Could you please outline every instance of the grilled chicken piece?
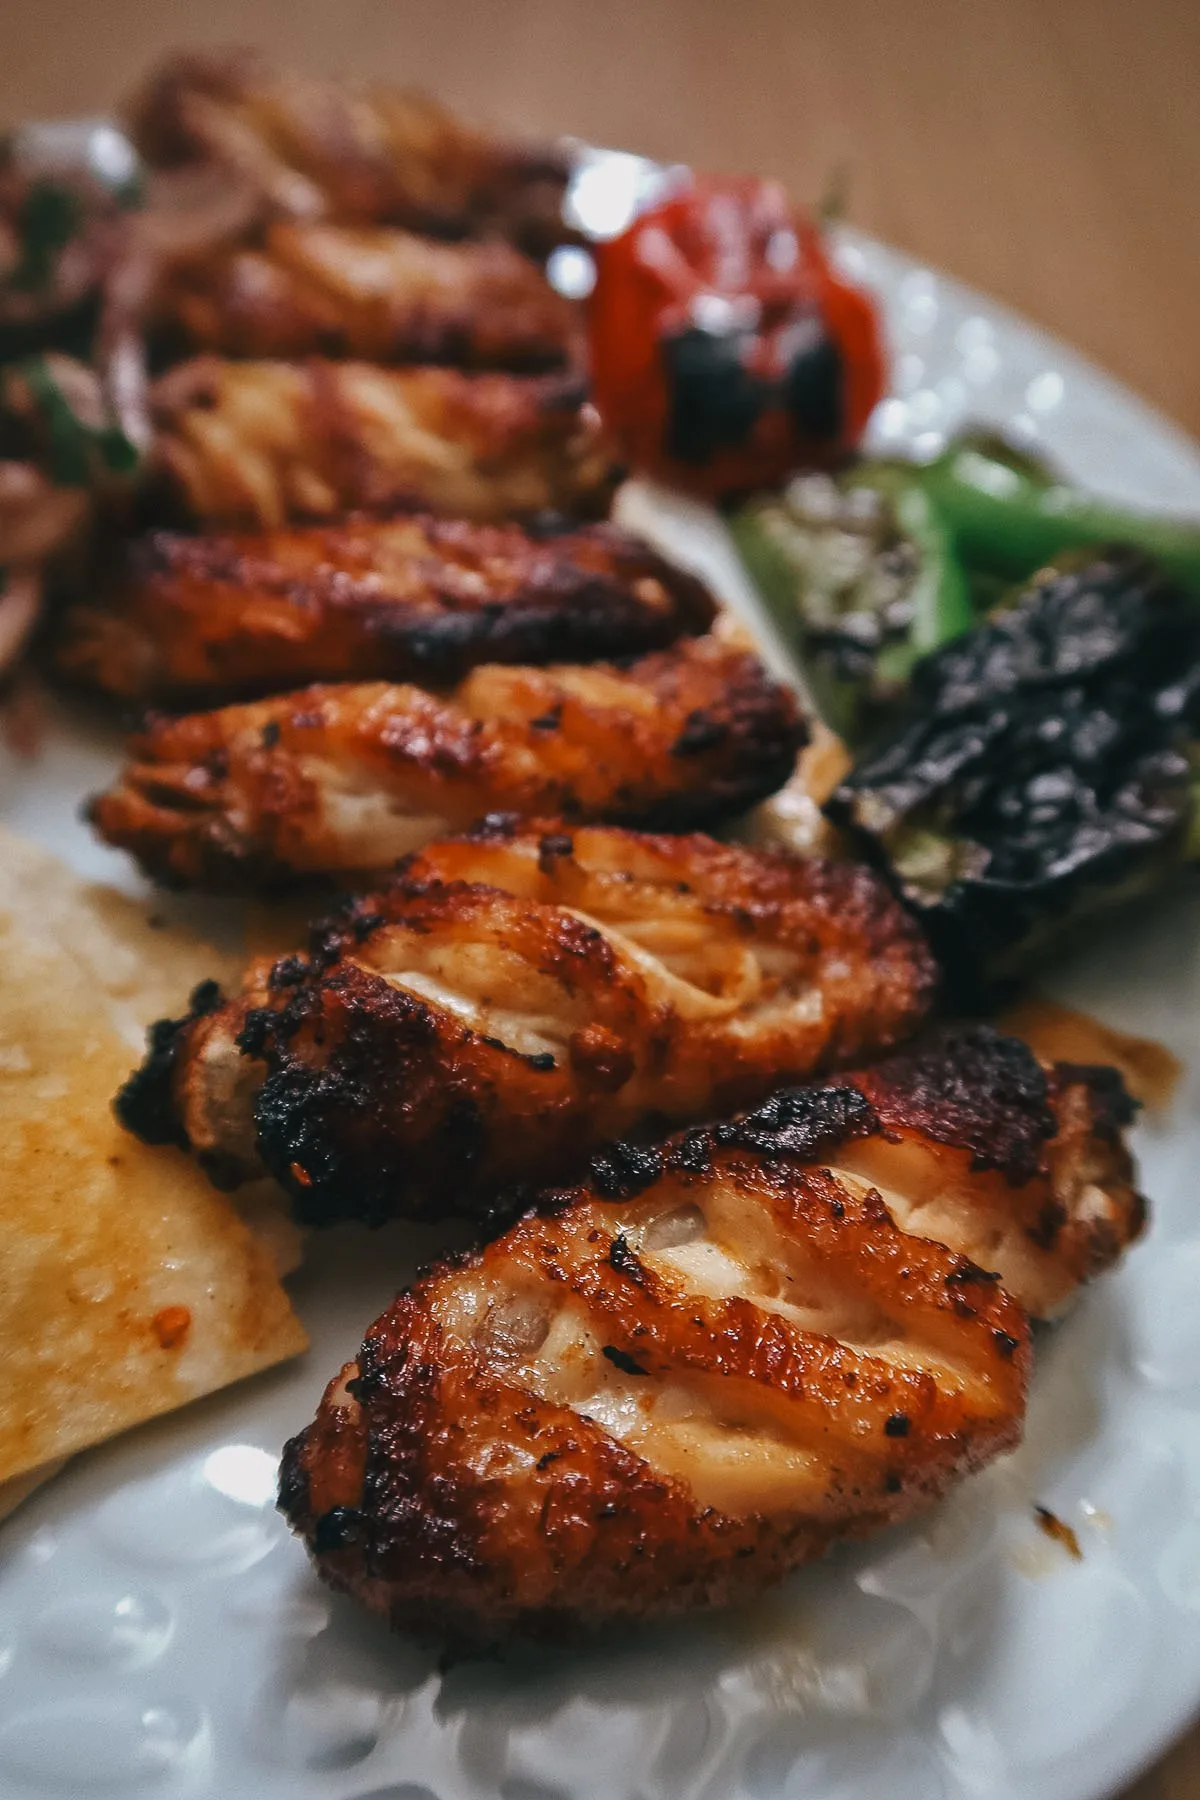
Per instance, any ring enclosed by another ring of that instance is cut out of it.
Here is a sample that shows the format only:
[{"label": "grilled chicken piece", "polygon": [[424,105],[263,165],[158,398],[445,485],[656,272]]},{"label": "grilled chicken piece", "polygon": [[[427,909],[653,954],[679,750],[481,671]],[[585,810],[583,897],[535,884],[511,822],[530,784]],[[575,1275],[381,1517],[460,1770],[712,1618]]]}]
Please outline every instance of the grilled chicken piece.
[{"label": "grilled chicken piece", "polygon": [[156,296],[155,329],[158,340],[174,352],[212,351],[233,357],[355,357],[374,362],[450,363],[470,368],[533,370],[562,366],[575,328],[573,310],[551,287],[535,264],[505,242],[446,245],[391,228],[278,223],[270,227],[261,245],[237,247],[171,269]]},{"label": "grilled chicken piece", "polygon": [[1144,1228],[1146,1208],[1122,1134],[1138,1110],[1118,1070],[1107,1065],[1041,1064],[1026,1044],[987,1027],[939,1032],[931,1047],[904,1051],[852,1077],[866,1104],[866,1118],[845,1137],[832,1160],[837,1177],[869,1183],[880,1192],[895,1222],[907,1233],[937,1240],[996,1274],[1030,1314],[1043,1321],[1060,1313],[1081,1285],[1113,1265]]},{"label": "grilled chicken piece", "polygon": [[552,513],[599,517],[607,511],[617,474],[597,417],[574,377],[470,374],[439,367],[390,369],[363,362],[228,361],[200,356],[162,376],[149,393],[156,438],[151,503],[200,525],[273,527],[292,519],[324,519],[359,507],[374,512],[409,504],[452,516],[488,520]]},{"label": "grilled chicken piece", "polygon": [[218,891],[284,884],[306,874],[377,875],[429,840],[464,828],[489,812],[678,829],[713,823],[754,803],[787,782],[806,733],[793,695],[769,677],[755,655],[708,637],[686,641],[628,667],[478,668],[445,699],[415,687],[381,683],[312,687],[274,698],[156,722],[131,744],[131,758],[116,786],[90,803],[89,816],[102,838],[131,852],[154,879]]},{"label": "grilled chicken piece", "polygon": [[715,616],[713,601],[699,581],[663,561],[653,550],[604,523],[534,537],[517,524],[485,525],[418,515],[199,537],[157,531],[133,543],[98,604],[78,604],[65,616],[56,651],[59,671],[70,679],[124,699],[208,701],[290,688],[314,680],[386,679],[449,683],[481,662],[581,661],[636,654],[706,630]]},{"label": "grilled chicken piece", "polygon": [[568,172],[568,158],[554,146],[515,144],[472,129],[423,95],[384,87],[356,88],[274,69],[254,52],[190,52],[171,58],[157,71],[130,107],[130,128],[139,150],[153,167],[214,163],[255,194],[268,212],[290,218],[393,223],[455,236],[499,232],[542,252],[563,237],[562,204]]},{"label": "grilled chicken piece", "polygon": [[[1116,1228],[1102,1238],[1107,1259],[1142,1218],[1119,1133],[1129,1109],[1112,1070],[1040,1070],[1024,1047],[985,1031],[825,1087],[782,1092],[740,1123],[690,1131],[660,1151],[618,1145],[597,1156],[589,1183],[550,1197],[484,1250],[440,1264],[373,1325],[358,1356],[329,1385],[314,1423],[285,1447],[279,1503],[328,1580],[401,1626],[481,1647],[518,1632],[547,1636],[744,1599],[841,1538],[861,1537],[929,1506],[957,1480],[1019,1441],[1030,1355],[1025,1303],[1038,1304],[1048,1247],[1027,1235],[1029,1219],[1053,1190],[1085,1238],[1103,1209]],[[864,1146],[887,1177],[887,1201],[861,1172]],[[1070,1282],[1083,1272],[1068,1252],[1061,1273]],[[985,1268],[973,1259],[980,1245],[995,1253]]]},{"label": "grilled chicken piece", "polygon": [[357,901],[313,933],[311,953],[253,969],[244,995],[225,1004],[212,987],[199,992],[187,1017],[155,1026],[149,1056],[118,1099],[121,1118],[143,1138],[189,1145],[226,1186],[267,1168],[289,1189],[297,1216],[316,1223],[478,1211],[495,1203],[498,1191],[573,1175],[596,1143],[662,1122],[695,1120],[757,1099],[781,1082],[882,1050],[916,1029],[931,1003],[936,971],[921,936],[878,878],[862,866],[793,860],[696,837],[653,837],[611,828],[539,827],[500,819],[413,856],[390,886]]}]

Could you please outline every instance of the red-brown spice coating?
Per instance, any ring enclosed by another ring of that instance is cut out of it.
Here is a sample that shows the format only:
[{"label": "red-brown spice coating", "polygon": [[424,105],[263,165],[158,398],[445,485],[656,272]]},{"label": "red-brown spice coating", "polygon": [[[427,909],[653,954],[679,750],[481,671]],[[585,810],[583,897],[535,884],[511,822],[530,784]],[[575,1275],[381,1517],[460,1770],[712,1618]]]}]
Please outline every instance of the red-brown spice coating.
[{"label": "red-brown spice coating", "polygon": [[66,614],[55,650],[59,671],[73,681],[124,699],[201,703],[287,689],[317,680],[456,681],[479,663],[579,662],[635,655],[707,629],[716,610],[703,585],[618,529],[602,523],[534,536],[517,524],[482,524],[417,515],[202,536],[153,531],[126,550],[98,602],[79,603]]},{"label": "red-brown spice coating", "polygon": [[[922,1193],[919,1229],[963,1249],[988,1268],[1000,1269],[1007,1285],[1036,1317],[1051,1317],[1081,1284],[1111,1265],[1145,1226],[1145,1202],[1135,1186],[1132,1163],[1122,1135],[1136,1110],[1116,1069],[1059,1062],[1044,1071],[1024,1044],[988,1031],[944,1033],[930,1050],[908,1050],[855,1078],[873,1110],[879,1130],[843,1156],[841,1165],[890,1190],[895,1171],[904,1169],[907,1189]],[[965,1181],[972,1194],[969,1211],[962,1210],[956,1196]],[[902,1204],[897,1202],[897,1221],[907,1224]]]},{"label": "red-brown spice coating", "polygon": [[563,237],[562,206],[569,160],[558,147],[509,141],[472,128],[421,93],[380,85],[356,85],[320,80],[273,66],[255,51],[188,50],[163,61],[129,107],[129,128],[142,155],[154,166],[214,168],[251,195],[267,217],[394,223],[453,236],[500,233],[542,252]]},{"label": "red-brown spice coating", "polygon": [[390,228],[332,225],[321,222],[272,224],[261,241],[214,252],[170,270],[156,294],[153,328],[159,342],[177,352],[209,351],[238,358],[354,357],[377,363],[446,363],[471,369],[543,370],[564,365],[577,326],[571,307],[553,289],[534,263],[502,241],[449,245]]},{"label": "red-brown spice coating", "polygon": [[725,846],[702,836],[666,838],[607,828],[536,827],[505,820],[463,837],[439,841],[409,860],[391,885],[357,901],[315,933],[311,953],[254,973],[248,994],[222,1006],[209,994],[197,1013],[158,1028],[150,1057],[121,1100],[131,1129],[190,1143],[224,1181],[251,1173],[259,1156],[290,1191],[298,1215],[317,1222],[489,1208],[502,1188],[562,1178],[599,1142],[665,1121],[701,1119],[755,1101],[775,1085],[882,1050],[913,1031],[929,1010],[935,967],[911,920],[870,870]]},{"label": "red-brown spice coating", "polygon": [[378,683],[312,687],[274,698],[152,723],[133,743],[120,781],[90,804],[91,820],[105,840],[130,850],[156,880],[217,891],[282,884],[321,874],[370,879],[428,841],[493,812],[680,829],[714,823],[766,796],[788,780],[806,732],[794,699],[746,650],[707,638],[686,640],[622,669],[609,664],[540,669],[481,666],[445,698],[416,687]]},{"label": "red-brown spice coating", "polygon": [[970,1284],[974,1266],[939,1245],[901,1234],[875,1192],[860,1192],[818,1167],[763,1154],[728,1129],[692,1133],[634,1198],[615,1202],[586,1187],[525,1218],[486,1250],[435,1269],[372,1327],[357,1359],[330,1385],[314,1424],[285,1450],[280,1503],[327,1578],[400,1626],[484,1646],[517,1632],[556,1635],[746,1598],[842,1538],[862,1536],[926,1508],[960,1477],[1018,1441],[1029,1360],[1028,1326],[1019,1305],[995,1283]]},{"label": "red-brown spice coating", "polygon": [[363,361],[231,361],[200,355],[172,369],[152,386],[149,398],[155,433],[145,504],[162,520],[175,519],[200,527],[277,527],[288,521],[327,520],[356,509],[379,513],[402,506],[476,520],[531,518],[548,512],[571,517],[604,517],[619,475],[615,459],[579,380],[563,375],[468,374],[441,366],[390,368]]},{"label": "red-brown spice coating", "polygon": [[[617,1144],[599,1154],[583,1186],[551,1194],[487,1249],[439,1264],[372,1327],[357,1358],[329,1386],[314,1423],[285,1447],[279,1503],[327,1579],[400,1626],[477,1648],[519,1633],[556,1636],[745,1598],[841,1538],[862,1536],[925,1508],[960,1478],[1019,1440],[1030,1359],[1027,1309],[1040,1310],[1055,1253],[1060,1300],[1084,1276],[1071,1235],[1104,1205],[1107,1261],[1139,1231],[1143,1213],[1120,1132],[1131,1110],[1113,1070],[1039,1067],[1023,1045],[982,1029],[945,1034],[933,1045],[820,1087],[781,1092],[740,1122],[688,1131],[659,1149]],[[1040,1244],[1031,1222],[1050,1185],[1072,1221],[1055,1246]],[[854,1167],[862,1147],[871,1145],[884,1198]],[[1000,1269],[973,1260],[981,1245],[997,1251]]]}]

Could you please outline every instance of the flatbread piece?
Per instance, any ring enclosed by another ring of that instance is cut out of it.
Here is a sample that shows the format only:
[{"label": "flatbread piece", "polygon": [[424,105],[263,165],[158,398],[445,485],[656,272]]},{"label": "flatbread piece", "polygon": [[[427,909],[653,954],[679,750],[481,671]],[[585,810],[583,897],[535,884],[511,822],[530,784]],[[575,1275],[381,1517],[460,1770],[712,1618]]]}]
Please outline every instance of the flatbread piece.
[{"label": "flatbread piece", "polygon": [[129,1032],[177,1003],[192,983],[215,970],[212,948],[148,925],[137,903],[89,889],[47,854],[0,831],[0,1367],[0,1517],[12,1482],[123,1430],[298,1353],[307,1341],[278,1278],[278,1244],[255,1232],[180,1152],[147,1147],[123,1132],[111,1114],[111,1098],[131,1067]]}]

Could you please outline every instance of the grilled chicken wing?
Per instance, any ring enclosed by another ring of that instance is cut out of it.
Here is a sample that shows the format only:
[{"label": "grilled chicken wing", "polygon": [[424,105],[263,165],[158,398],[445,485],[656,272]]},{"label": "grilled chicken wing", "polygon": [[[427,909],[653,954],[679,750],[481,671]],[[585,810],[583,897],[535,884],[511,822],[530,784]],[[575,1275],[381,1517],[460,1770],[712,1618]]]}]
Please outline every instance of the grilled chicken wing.
[{"label": "grilled chicken wing", "polygon": [[[330,1384],[314,1423],[285,1447],[280,1504],[328,1579],[392,1621],[478,1646],[520,1632],[547,1635],[743,1599],[840,1538],[861,1536],[917,1512],[1019,1438],[1030,1352],[1023,1302],[1037,1304],[1041,1284],[1016,1244],[1047,1195],[1059,1192],[1086,1236],[1102,1204],[1129,1237],[1142,1216],[1118,1134],[1129,1110],[1111,1070],[1040,1070],[1024,1047],[985,1031],[831,1086],[783,1092],[738,1124],[690,1131],[660,1152],[618,1144],[595,1159],[590,1183],[547,1200],[486,1249],[438,1266],[373,1325],[357,1358]],[[887,1202],[862,1174],[860,1153],[869,1144],[888,1183]],[[981,1244],[998,1252],[985,1268],[973,1259]],[[1011,1293],[992,1273],[997,1260],[1015,1285]]]},{"label": "grilled chicken wing", "polygon": [[1042,1320],[1055,1317],[1080,1286],[1112,1265],[1144,1228],[1146,1209],[1122,1135],[1137,1111],[1119,1072],[1110,1066],[1058,1062],[1042,1066],[1026,1044],[984,1026],[971,1030],[943,1031],[930,1049],[903,1051],[852,1078],[868,1107],[868,1122],[845,1138],[834,1159],[835,1174],[875,1186],[902,1230],[946,1244],[997,1274],[1030,1314]]},{"label": "grilled chicken wing", "polygon": [[200,356],[161,377],[149,397],[156,431],[154,486],[158,505],[201,525],[273,527],[291,519],[323,519],[357,508],[376,512],[400,505],[420,506],[448,515],[484,520],[552,513],[602,517],[612,497],[616,471],[598,419],[575,379],[559,376],[468,375],[438,366],[394,370],[363,362],[228,361]]},{"label": "grilled chicken wing", "polygon": [[787,782],[806,733],[792,693],[770,679],[755,655],[707,637],[688,640],[627,667],[478,668],[444,699],[419,688],[382,683],[312,687],[275,698],[156,722],[131,745],[131,758],[116,786],[90,803],[89,817],[103,838],[134,853],[148,873],[170,884],[222,890],[281,883],[308,874],[379,874],[422,845],[492,812],[681,829],[708,824],[754,803]]},{"label": "grilled chicken wing", "polygon": [[287,689],[309,681],[380,679],[451,683],[480,662],[580,661],[638,654],[708,628],[716,609],[702,584],[606,523],[535,537],[516,524],[484,525],[417,515],[201,537],[155,531],[132,545],[98,603],[76,605],[65,617],[56,650],[59,671],[70,679],[123,698],[198,701]]},{"label": "grilled chicken wing", "polygon": [[269,212],[290,218],[395,223],[457,236],[500,231],[536,250],[544,250],[563,237],[562,202],[568,171],[567,159],[556,147],[510,143],[469,128],[425,96],[383,87],[354,88],[275,69],[253,52],[192,52],[171,58],[154,75],[130,108],[130,127],[139,150],[151,165],[215,164],[255,193]]},{"label": "grilled chicken wing", "polygon": [[574,328],[572,309],[551,287],[535,264],[502,241],[449,245],[390,228],[278,223],[269,229],[261,245],[237,247],[171,269],[156,296],[155,327],[158,340],[175,352],[212,351],[239,358],[354,357],[374,362],[449,363],[471,368],[534,370],[562,366]]},{"label": "grilled chicken wing", "polygon": [[212,987],[197,993],[188,1017],[155,1026],[149,1056],[117,1102],[125,1124],[144,1138],[192,1146],[215,1179],[229,1185],[267,1166],[291,1192],[297,1216],[316,1222],[480,1210],[502,1189],[564,1177],[597,1142],[662,1121],[688,1121],[755,1100],[780,1082],[884,1049],[916,1028],[931,1002],[936,972],[918,930],[867,868],[753,852],[702,837],[665,838],[594,827],[571,832],[498,820],[465,837],[439,841],[408,861],[390,887],[354,902],[314,934],[311,953],[252,970],[245,994],[225,1004]]}]

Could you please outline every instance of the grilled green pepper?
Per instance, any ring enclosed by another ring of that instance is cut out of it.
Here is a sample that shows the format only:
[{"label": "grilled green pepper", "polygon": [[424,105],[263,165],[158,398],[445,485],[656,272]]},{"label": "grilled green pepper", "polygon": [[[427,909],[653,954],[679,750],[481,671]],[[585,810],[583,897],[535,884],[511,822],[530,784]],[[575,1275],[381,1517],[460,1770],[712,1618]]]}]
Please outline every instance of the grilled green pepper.
[{"label": "grilled green pepper", "polygon": [[855,745],[891,714],[906,688],[915,658],[968,628],[974,615],[966,578],[943,525],[910,466],[870,461],[837,478],[814,474],[793,480],[783,495],[756,499],[729,519],[739,554],[786,638],[793,643],[826,723]]},{"label": "grilled green pepper", "polygon": [[1200,754],[1200,606],[1141,552],[1119,549],[1043,573],[1015,604],[913,665],[906,719],[861,758],[827,803],[826,814],[889,872],[898,890],[925,924],[957,999],[975,1005],[1016,974],[1087,914],[1155,885],[1199,850],[1196,785]]},{"label": "grilled green pepper", "polygon": [[966,630],[1041,568],[1072,552],[1084,553],[1103,543],[1126,543],[1152,554],[1187,590],[1200,599],[1200,525],[1114,507],[1065,485],[1040,460],[991,434],[965,433],[929,464],[893,459],[867,459],[839,475],[799,477],[782,495],[758,498],[730,517],[729,526],[744,563],[798,657],[827,722],[855,748],[895,717],[916,659]]},{"label": "grilled green pepper", "polygon": [[1033,457],[988,434],[967,433],[951,443],[942,455],[919,470],[919,484],[949,532],[966,569],[1012,581],[1023,580],[1065,552],[1108,543],[1130,544],[1154,556],[1168,573],[1200,596],[1200,524],[1116,506],[1067,485]]}]

